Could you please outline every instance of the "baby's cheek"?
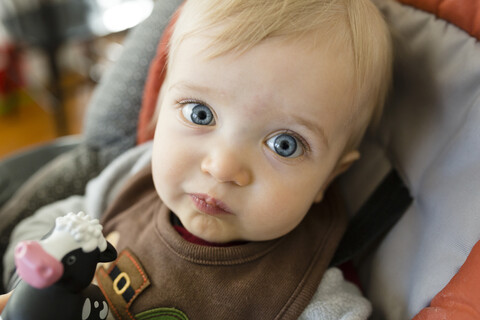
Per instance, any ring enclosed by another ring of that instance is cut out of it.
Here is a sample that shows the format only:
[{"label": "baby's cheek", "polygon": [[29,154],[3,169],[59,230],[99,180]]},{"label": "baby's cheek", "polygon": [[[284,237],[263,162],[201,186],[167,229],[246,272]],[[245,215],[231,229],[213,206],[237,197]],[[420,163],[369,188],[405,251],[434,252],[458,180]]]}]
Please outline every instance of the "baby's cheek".
[{"label": "baby's cheek", "polygon": [[161,141],[156,141],[154,145],[153,156],[152,158],[154,174],[158,176],[158,178],[163,179],[174,178],[178,173],[181,169],[181,162],[177,160],[180,156],[178,148],[170,142],[166,141],[162,139]]},{"label": "baby's cheek", "polygon": [[271,196],[265,195],[261,205],[258,206],[252,228],[261,228],[262,233],[266,238],[262,240],[267,240],[279,237],[285,235],[297,226],[303,219],[310,208],[309,197],[305,195],[305,191],[285,190],[277,190],[276,194]]},{"label": "baby's cheek", "polygon": [[168,164],[164,162],[158,162],[153,165],[153,178],[157,191],[162,198],[166,196],[170,193],[169,186],[175,185],[178,178],[176,174],[175,170],[168,170]]},{"label": "baby's cheek", "polygon": [[179,158],[177,150],[171,150],[164,152],[153,157],[153,178],[157,192],[163,201],[173,209],[172,207],[178,199],[183,193],[183,186],[188,173],[186,172],[188,171],[185,163],[181,158]]}]

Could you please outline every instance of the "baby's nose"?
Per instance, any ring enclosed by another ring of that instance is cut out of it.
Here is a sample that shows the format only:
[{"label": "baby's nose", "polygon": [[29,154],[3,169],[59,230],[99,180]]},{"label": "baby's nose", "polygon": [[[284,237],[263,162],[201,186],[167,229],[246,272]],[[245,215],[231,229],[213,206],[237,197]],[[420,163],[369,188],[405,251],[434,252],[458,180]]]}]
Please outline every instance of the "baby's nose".
[{"label": "baby's nose", "polygon": [[218,182],[227,183],[233,183],[239,186],[248,186],[252,181],[252,174],[250,169],[238,155],[230,150],[221,150],[217,149],[212,151],[206,156],[205,156],[201,164],[201,170],[215,178]]}]

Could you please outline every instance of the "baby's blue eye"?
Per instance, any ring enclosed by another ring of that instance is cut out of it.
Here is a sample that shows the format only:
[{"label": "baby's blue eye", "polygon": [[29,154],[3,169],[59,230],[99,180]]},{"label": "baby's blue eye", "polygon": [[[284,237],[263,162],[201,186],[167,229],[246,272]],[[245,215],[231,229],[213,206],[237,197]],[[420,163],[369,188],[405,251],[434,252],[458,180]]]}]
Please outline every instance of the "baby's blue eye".
[{"label": "baby's blue eye", "polygon": [[279,155],[283,157],[289,158],[293,158],[301,156],[304,152],[303,148],[296,138],[289,134],[283,133],[272,137],[266,141],[268,147]]},{"label": "baby's blue eye", "polygon": [[215,124],[214,116],[210,108],[202,104],[194,103],[186,103],[182,108],[182,113],[185,118],[189,121],[197,125],[211,125]]}]

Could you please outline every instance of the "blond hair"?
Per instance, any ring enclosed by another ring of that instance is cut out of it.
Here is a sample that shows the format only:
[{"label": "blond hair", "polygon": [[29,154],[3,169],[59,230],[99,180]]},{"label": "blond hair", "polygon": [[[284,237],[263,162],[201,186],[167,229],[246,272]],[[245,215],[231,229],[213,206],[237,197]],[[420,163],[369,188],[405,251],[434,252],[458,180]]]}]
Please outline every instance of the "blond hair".
[{"label": "blond hair", "polygon": [[[380,13],[370,0],[187,0],[183,7],[170,40],[169,49],[172,58],[184,38],[200,34],[211,35],[210,56],[215,57],[231,51],[244,52],[267,38],[276,37],[294,37],[310,34],[321,29],[328,40],[346,44],[352,49],[356,97],[354,102],[357,112],[352,112],[350,124],[359,126],[352,132],[356,132],[347,144],[356,147],[363,136],[369,122],[378,123],[390,84],[392,57],[391,42],[387,26]],[[359,121],[353,119],[364,118]]]}]

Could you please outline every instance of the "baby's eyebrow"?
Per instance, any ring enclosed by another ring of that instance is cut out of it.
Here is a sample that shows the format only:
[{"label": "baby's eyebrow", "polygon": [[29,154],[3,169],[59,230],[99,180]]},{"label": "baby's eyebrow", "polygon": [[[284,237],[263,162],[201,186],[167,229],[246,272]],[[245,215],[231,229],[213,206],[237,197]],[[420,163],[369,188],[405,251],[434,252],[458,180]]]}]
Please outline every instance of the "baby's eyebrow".
[{"label": "baby's eyebrow", "polygon": [[168,89],[168,91],[175,90],[173,89],[180,90],[187,90],[199,92],[208,93],[214,93],[215,91],[213,88],[206,86],[199,85],[195,84],[185,81],[180,81],[171,85]]},{"label": "baby's eyebrow", "polygon": [[301,117],[297,115],[294,114],[290,116],[297,122],[297,123],[311,131],[320,136],[324,143],[327,148],[329,147],[329,142],[324,130],[318,123],[309,120]]}]

